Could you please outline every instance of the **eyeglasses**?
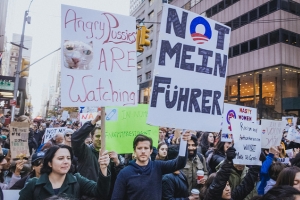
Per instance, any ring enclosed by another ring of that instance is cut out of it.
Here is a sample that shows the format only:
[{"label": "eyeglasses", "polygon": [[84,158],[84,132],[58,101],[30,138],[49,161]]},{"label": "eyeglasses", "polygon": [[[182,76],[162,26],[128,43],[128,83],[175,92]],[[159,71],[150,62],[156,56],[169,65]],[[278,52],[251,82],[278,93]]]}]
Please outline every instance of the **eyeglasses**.
[{"label": "eyeglasses", "polygon": [[71,134],[66,134],[66,137],[71,137],[73,135]]}]

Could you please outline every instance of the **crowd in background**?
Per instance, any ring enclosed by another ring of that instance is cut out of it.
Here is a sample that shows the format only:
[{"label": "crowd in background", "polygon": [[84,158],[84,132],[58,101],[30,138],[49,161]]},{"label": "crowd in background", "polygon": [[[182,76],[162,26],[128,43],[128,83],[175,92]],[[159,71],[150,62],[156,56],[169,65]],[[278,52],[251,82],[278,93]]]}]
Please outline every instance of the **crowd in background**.
[{"label": "crowd in background", "polygon": [[[9,135],[9,127],[1,124],[0,151],[0,186],[2,190],[21,190],[19,199],[149,199],[184,199],[188,200],[209,199],[233,199],[237,200],[264,199],[295,199],[300,198],[300,156],[299,152],[300,144],[287,140],[287,131],[283,132],[281,145],[261,150],[260,158],[263,166],[247,166],[233,163],[236,153],[234,142],[221,142],[219,133],[186,130],[183,134],[182,130],[164,127],[159,128],[158,136],[159,140],[155,141],[144,135],[137,135],[133,142],[134,153],[126,154],[118,154],[114,151],[106,152],[101,152],[101,128],[95,124],[100,120],[99,114],[94,120],[87,122],[81,126],[78,122],[73,123],[69,121],[43,121],[34,122],[24,115],[17,118],[16,121],[29,123],[30,129],[28,144],[31,157],[22,159],[11,159]],[[56,134],[52,139],[45,143],[43,141],[46,127],[67,127],[64,133]],[[187,144],[185,156],[179,155],[181,143],[184,137]],[[285,159],[278,158],[289,158],[289,162],[281,162]],[[1,190],[0,198],[4,196]]]}]

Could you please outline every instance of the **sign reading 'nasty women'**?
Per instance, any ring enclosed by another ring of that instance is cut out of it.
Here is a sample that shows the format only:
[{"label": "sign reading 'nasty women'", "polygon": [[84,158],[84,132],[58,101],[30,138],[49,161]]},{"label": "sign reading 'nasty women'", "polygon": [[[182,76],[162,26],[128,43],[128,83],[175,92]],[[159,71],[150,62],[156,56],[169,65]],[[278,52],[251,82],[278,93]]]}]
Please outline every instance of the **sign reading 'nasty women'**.
[{"label": "sign reading 'nasty women'", "polygon": [[66,5],[62,5],[61,17],[62,41],[62,58],[61,81],[62,88],[61,91],[61,103],[63,107],[92,106],[114,106],[137,105],[137,90],[136,79],[137,75],[136,60],[136,19],[128,16],[123,16],[105,12],[75,7]]},{"label": "sign reading 'nasty women'", "polygon": [[158,125],[186,129],[190,129],[212,131],[220,131],[221,118],[224,96],[224,91],[228,61],[228,53],[230,34],[230,28],[220,23],[185,10],[168,4],[164,4],[155,64],[151,98],[147,123],[154,125]]},{"label": "sign reading 'nasty women'", "polygon": [[234,141],[234,147],[236,150],[236,156],[234,160],[233,159],[234,164],[251,165],[261,165],[261,161],[259,159],[261,151],[261,126],[256,123],[254,123],[247,121],[242,121],[234,118],[230,120]]}]

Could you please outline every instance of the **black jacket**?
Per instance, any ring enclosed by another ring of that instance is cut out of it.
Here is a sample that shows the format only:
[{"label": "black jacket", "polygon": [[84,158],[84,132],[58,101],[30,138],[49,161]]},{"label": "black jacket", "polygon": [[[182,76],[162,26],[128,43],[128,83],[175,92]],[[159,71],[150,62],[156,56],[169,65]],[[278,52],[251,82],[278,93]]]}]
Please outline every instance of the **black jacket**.
[{"label": "black jacket", "polygon": [[184,174],[180,171],[180,174],[176,174],[172,173],[164,175],[162,181],[162,199],[165,200],[188,200],[189,198],[188,183],[186,178]]},{"label": "black jacket", "polygon": [[[233,166],[233,162],[226,159],[225,159],[220,169],[217,173],[216,176],[213,181],[209,187],[204,199],[205,200],[221,200],[222,198],[222,194],[227,182],[229,179]],[[236,186],[236,188],[235,189],[231,191],[231,200],[241,200],[245,198],[253,189],[258,178],[258,175],[260,171],[260,166],[254,166],[249,169],[249,170],[247,174],[240,185]]]},{"label": "black jacket", "polygon": [[[98,162],[99,156],[99,152],[94,149],[92,144],[89,146],[85,144],[85,140],[88,136],[95,126],[91,124],[90,120],[84,124],[81,128],[73,133],[71,141],[72,141],[72,147],[74,151],[74,155],[78,158],[78,166],[77,171],[83,176],[90,180],[97,181],[100,171],[100,167]],[[121,162],[117,167],[112,161],[108,167],[108,168],[111,173],[111,187],[110,194],[111,196],[112,192],[116,178],[120,170],[124,168],[124,166]]]},{"label": "black jacket", "polygon": [[211,160],[210,158],[209,166],[211,171],[209,172],[212,173],[216,172],[216,168],[220,163],[221,162],[225,159],[225,154],[222,152],[216,151],[218,152],[213,153]]}]

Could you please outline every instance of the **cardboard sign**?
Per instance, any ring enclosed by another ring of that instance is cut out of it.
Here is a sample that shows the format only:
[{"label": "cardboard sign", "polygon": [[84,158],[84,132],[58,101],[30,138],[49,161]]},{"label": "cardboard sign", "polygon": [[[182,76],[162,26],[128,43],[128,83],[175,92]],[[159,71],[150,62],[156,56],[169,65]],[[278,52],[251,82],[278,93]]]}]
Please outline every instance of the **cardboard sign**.
[{"label": "cardboard sign", "polygon": [[234,147],[236,150],[236,158],[233,160],[234,164],[251,165],[261,165],[261,161],[259,159],[261,151],[261,126],[251,122],[238,120],[239,119],[233,119],[233,117],[230,121],[231,124],[234,141]]},{"label": "cardboard sign", "polygon": [[80,116],[79,120],[82,126],[85,122],[93,120],[97,115],[97,112],[93,113],[80,113]]},{"label": "cardboard sign", "polygon": [[285,127],[285,123],[281,121],[269,120],[263,119],[261,120],[262,138],[262,148],[269,148],[273,146],[279,146],[281,143],[281,141],[283,133]]},{"label": "cardboard sign", "polygon": [[61,70],[61,107],[92,106],[117,106],[136,105],[138,96],[136,79],[137,75],[136,56],[136,18],[129,16],[124,16],[95,10],[87,9],[66,5],[62,5],[61,14],[61,28],[62,32],[61,37],[61,51],[62,55]]},{"label": "cardboard sign", "polygon": [[48,142],[48,141],[54,137],[57,133],[64,133],[64,132],[66,128],[67,127],[59,127],[55,128],[46,128],[44,136],[44,143]]},{"label": "cardboard sign", "polygon": [[224,107],[222,119],[222,130],[221,141],[224,142],[230,142],[232,141],[232,137],[230,137],[230,134],[232,134],[230,120],[233,119],[238,119],[243,121],[247,121],[254,122],[256,123],[257,119],[257,109],[255,108],[248,107],[235,105],[231,104],[224,103]]},{"label": "cardboard sign", "polygon": [[30,154],[29,153],[28,143],[29,125],[27,122],[12,122],[10,125],[10,143],[11,155],[12,159],[25,157],[29,158]]},{"label": "cardboard sign", "polygon": [[120,154],[121,153],[133,153],[133,140],[137,134],[144,134],[153,139],[153,145],[156,146],[158,141],[159,129],[157,126],[151,126],[146,124],[146,120],[148,113],[148,105],[144,104],[140,104],[136,107],[110,107],[106,108],[106,146],[107,150],[111,150],[115,151]]},{"label": "cardboard sign", "polygon": [[228,63],[228,52],[231,29],[223,24],[169,4],[164,4],[158,42],[154,72],[154,77],[152,83],[152,90],[147,123],[153,125],[186,129],[219,132],[221,127],[215,125],[221,124],[224,96],[224,92]]},{"label": "cardboard sign", "polygon": [[297,123],[297,117],[289,116],[284,116],[286,117],[282,117],[282,120],[285,124],[285,131],[288,131],[290,127],[296,127]]}]

